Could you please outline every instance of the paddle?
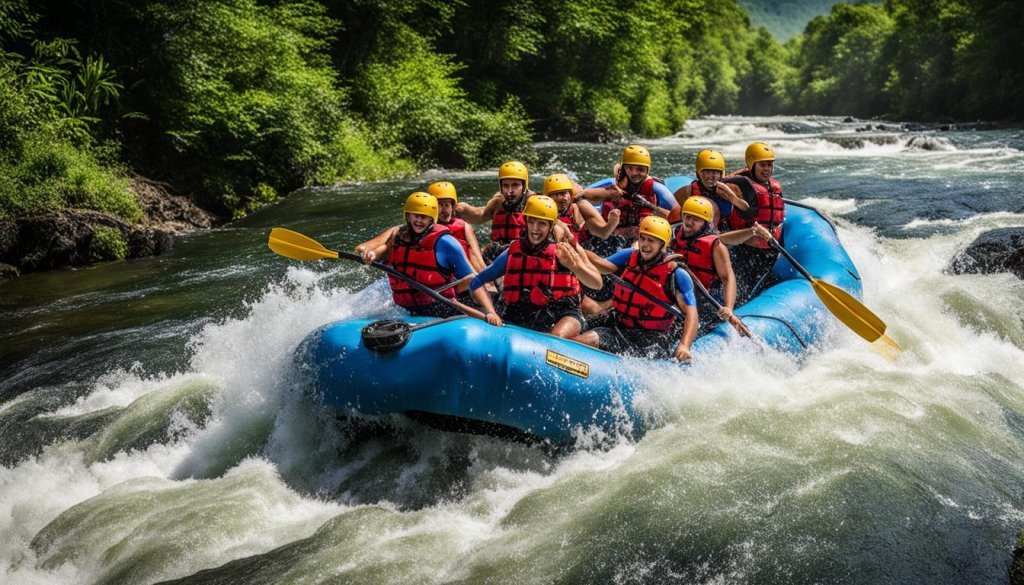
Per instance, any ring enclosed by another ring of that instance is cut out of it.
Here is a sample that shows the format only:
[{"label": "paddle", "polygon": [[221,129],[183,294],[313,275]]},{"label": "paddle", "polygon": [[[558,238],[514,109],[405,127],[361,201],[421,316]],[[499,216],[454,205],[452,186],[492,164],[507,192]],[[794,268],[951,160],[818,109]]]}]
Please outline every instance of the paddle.
[{"label": "paddle", "polygon": [[[689,275],[694,285],[702,294],[717,310],[721,310],[723,305],[717,301],[689,267],[684,263],[680,264]],[[754,337],[751,332],[742,321],[740,317],[734,314],[736,322],[732,323],[741,336],[750,338]],[[666,257],[666,260],[674,260],[683,258],[678,254],[673,254]]]},{"label": "paddle", "polygon": [[[297,260],[346,259],[365,264],[361,256],[353,253],[334,251],[326,248],[318,242],[300,233],[280,227],[274,227],[268,239],[268,245],[272,251],[286,257]],[[464,304],[447,297],[387,265],[374,261],[371,265],[394,277],[402,279],[419,291],[442,303],[471,317],[484,319],[483,313]],[[380,326],[376,336],[379,338],[390,334],[390,341],[378,340],[373,343],[384,351],[394,351],[403,346],[414,328],[402,321],[390,321],[398,325]],[[366,346],[375,349],[369,342]],[[448,284],[454,286],[458,282]]]},{"label": "paddle", "polygon": [[828,282],[815,278],[786,250],[781,246],[775,238],[769,238],[769,244],[783,255],[795,269],[811,282],[814,291],[825,306],[837,319],[861,337],[870,342],[880,339],[897,350],[902,350],[897,342],[889,337],[885,333],[887,326],[881,319],[854,297],[844,290]]}]

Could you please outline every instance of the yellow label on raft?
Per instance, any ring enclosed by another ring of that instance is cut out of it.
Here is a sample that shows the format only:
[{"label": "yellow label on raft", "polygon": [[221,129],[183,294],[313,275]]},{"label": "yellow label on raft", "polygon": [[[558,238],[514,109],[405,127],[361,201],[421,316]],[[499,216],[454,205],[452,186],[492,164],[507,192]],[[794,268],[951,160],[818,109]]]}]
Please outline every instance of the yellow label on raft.
[{"label": "yellow label on raft", "polygon": [[549,349],[546,353],[546,363],[558,369],[586,379],[589,375],[589,365],[586,363],[555,352]]}]

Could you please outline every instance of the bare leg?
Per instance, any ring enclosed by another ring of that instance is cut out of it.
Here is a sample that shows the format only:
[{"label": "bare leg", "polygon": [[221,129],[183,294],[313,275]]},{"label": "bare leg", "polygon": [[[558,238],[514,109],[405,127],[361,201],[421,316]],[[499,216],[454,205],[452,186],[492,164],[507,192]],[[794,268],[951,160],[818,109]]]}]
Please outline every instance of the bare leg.
[{"label": "bare leg", "polygon": [[554,326],[551,330],[549,334],[562,338],[573,338],[580,334],[581,327],[579,321],[571,317],[566,316],[561,318]]},{"label": "bare leg", "polygon": [[592,347],[599,348],[600,339],[596,332],[592,331],[588,331],[573,338],[573,341],[575,341]]}]

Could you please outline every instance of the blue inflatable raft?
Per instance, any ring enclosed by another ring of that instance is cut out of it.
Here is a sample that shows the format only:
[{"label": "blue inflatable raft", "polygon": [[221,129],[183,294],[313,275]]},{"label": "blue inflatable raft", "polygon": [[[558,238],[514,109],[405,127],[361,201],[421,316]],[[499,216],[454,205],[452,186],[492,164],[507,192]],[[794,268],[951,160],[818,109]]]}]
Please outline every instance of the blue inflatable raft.
[{"label": "blue inflatable raft", "polygon": [[[413,330],[404,346],[390,354],[368,350],[360,333],[372,320],[349,320],[327,324],[309,335],[299,348],[298,358],[311,372],[316,397],[340,415],[370,417],[403,414],[432,426],[462,432],[482,433],[548,441],[559,444],[572,443],[580,430],[592,427],[639,437],[644,431],[644,421],[634,406],[634,394],[639,388],[639,369],[614,355],[573,342],[513,326],[494,327],[472,318],[429,319],[404,318],[411,325],[433,324]],[[836,329],[834,320],[817,297],[809,283],[781,256],[773,270],[779,282],[734,311],[754,334],[771,347],[800,357]],[[784,246],[813,276],[836,285],[858,297],[863,293],[858,272],[841,244],[831,221],[815,209],[787,201]],[[738,335],[724,323],[696,340],[692,348],[695,361]],[[673,177],[665,182],[672,191],[690,181],[688,177]]]}]

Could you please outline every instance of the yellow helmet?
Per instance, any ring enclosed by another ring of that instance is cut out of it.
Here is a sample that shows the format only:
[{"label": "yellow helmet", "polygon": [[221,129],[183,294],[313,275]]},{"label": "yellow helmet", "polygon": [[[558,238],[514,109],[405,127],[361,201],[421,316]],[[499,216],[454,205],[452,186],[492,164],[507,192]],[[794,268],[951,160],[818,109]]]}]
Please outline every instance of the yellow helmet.
[{"label": "yellow helmet", "polygon": [[541,195],[534,195],[529,198],[524,209],[523,216],[530,217],[552,221],[557,221],[558,217],[558,211],[556,203],[549,197]]},{"label": "yellow helmet", "polygon": [[667,246],[672,238],[672,228],[668,221],[664,218],[652,215],[643,218],[639,225],[639,234],[645,234],[660,240]]},{"label": "yellow helmet", "polygon": [[726,166],[723,154],[717,150],[707,149],[699,152],[696,158],[696,162],[695,167],[698,174],[704,170],[719,170],[724,174],[726,170]]},{"label": "yellow helmet", "polygon": [[435,196],[424,192],[413,192],[407,199],[403,209],[403,213],[412,213],[426,215],[431,217],[436,223],[438,215],[438,203]]},{"label": "yellow helmet", "polygon": [[713,203],[707,198],[700,196],[691,196],[686,199],[681,209],[681,213],[690,215],[702,219],[707,222],[712,221],[714,213]]},{"label": "yellow helmet", "polygon": [[638,145],[629,145],[622,151],[621,164],[625,165],[627,164],[644,166],[650,169],[651,165],[651,157],[649,151],[645,147]]},{"label": "yellow helmet", "polygon": [[552,174],[545,179],[543,187],[543,193],[546,197],[553,193],[567,190],[572,191],[574,190],[574,185],[571,179],[565,174],[560,173],[558,174]]},{"label": "yellow helmet", "polygon": [[453,184],[447,181],[438,181],[429,185],[427,191],[439,201],[443,199],[451,199],[454,203],[458,203],[458,199],[456,190]]},{"label": "yellow helmet", "polygon": [[503,164],[499,167],[498,174],[499,183],[503,179],[521,179],[528,187],[529,178],[526,166],[520,162],[516,161],[510,161]]},{"label": "yellow helmet", "polygon": [[747,168],[752,169],[754,164],[761,161],[775,161],[775,156],[773,150],[769,145],[763,142],[756,142],[749,144],[745,151],[745,161]]}]

